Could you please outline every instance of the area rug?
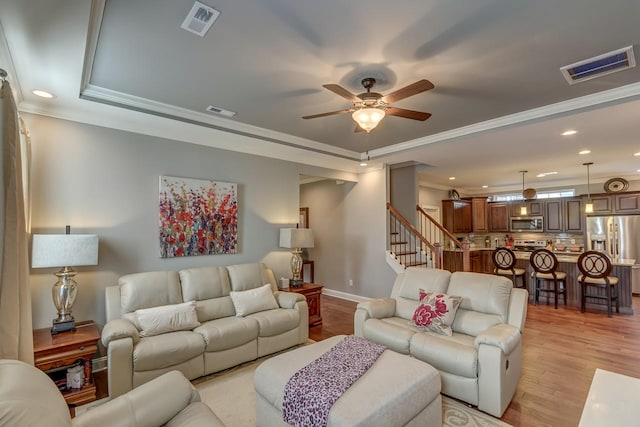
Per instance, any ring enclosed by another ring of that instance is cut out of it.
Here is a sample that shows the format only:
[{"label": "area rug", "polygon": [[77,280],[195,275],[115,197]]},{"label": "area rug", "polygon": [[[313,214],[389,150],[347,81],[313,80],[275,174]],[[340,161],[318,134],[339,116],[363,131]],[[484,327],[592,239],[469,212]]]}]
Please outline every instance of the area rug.
[{"label": "area rug", "polygon": [[[193,381],[200,394],[202,401],[210,407],[227,427],[255,427],[256,423],[255,409],[256,405],[256,397],[253,385],[253,379],[255,368],[267,358],[263,358],[256,361],[246,363],[222,372],[210,375]],[[509,425],[484,413],[448,397],[443,396],[443,426],[450,427],[509,427]]]}]

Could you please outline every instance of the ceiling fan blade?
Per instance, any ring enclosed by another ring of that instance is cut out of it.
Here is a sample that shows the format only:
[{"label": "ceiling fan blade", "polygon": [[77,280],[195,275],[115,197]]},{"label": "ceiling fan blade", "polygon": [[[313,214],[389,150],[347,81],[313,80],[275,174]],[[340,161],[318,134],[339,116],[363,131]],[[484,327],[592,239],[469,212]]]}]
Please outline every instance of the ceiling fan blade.
[{"label": "ceiling fan blade", "polygon": [[416,82],[398,90],[387,95],[383,96],[382,100],[386,103],[390,104],[400,100],[417,94],[434,88],[434,85],[429,81],[425,79]]},{"label": "ceiling fan blade", "polygon": [[424,121],[431,117],[430,113],[421,112],[417,111],[393,107],[389,107],[385,110],[386,114],[401,117],[415,120]]},{"label": "ceiling fan blade", "polygon": [[348,100],[352,102],[359,102],[362,100],[347,90],[340,86],[336,84],[324,84],[323,87]]},{"label": "ceiling fan blade", "polygon": [[340,114],[346,113],[353,112],[353,109],[343,109],[345,110],[341,110],[323,113],[305,116],[301,118],[305,119],[310,119]]}]

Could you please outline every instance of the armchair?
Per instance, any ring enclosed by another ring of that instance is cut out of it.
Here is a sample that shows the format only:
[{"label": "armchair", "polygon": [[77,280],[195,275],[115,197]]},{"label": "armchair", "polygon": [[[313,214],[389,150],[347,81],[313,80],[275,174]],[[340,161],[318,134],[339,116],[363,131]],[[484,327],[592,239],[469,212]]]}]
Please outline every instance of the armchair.
[{"label": "armchair", "polygon": [[201,402],[199,393],[179,371],[171,371],[125,394],[87,411],[72,419],[65,401],[53,382],[45,373],[30,365],[20,361],[4,359],[0,361],[0,425],[28,427],[46,425],[50,427],[121,426],[135,427],[184,426],[196,427],[201,426],[224,427],[224,425],[208,406]]}]

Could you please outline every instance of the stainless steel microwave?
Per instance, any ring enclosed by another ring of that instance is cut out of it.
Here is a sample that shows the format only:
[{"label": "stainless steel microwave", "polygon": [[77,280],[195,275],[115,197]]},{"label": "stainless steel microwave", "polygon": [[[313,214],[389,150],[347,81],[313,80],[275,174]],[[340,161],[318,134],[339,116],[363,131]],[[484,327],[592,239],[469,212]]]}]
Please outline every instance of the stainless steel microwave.
[{"label": "stainless steel microwave", "polygon": [[510,217],[510,232],[544,232],[543,221],[543,216],[527,216],[525,217]]}]

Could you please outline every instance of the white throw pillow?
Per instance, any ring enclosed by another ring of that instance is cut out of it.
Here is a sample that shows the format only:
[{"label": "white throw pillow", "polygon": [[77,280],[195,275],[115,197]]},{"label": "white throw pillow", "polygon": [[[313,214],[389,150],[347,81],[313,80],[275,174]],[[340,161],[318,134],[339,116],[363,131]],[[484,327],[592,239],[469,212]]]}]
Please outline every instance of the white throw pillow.
[{"label": "white throw pillow", "polygon": [[231,291],[230,294],[236,313],[236,317],[239,317],[262,311],[279,308],[270,284],[266,284],[261,287],[244,291]]},{"label": "white throw pillow", "polygon": [[190,330],[200,325],[197,319],[196,306],[196,301],[189,302],[136,310],[135,315],[138,324],[141,330],[140,336],[151,336],[173,331]]}]

